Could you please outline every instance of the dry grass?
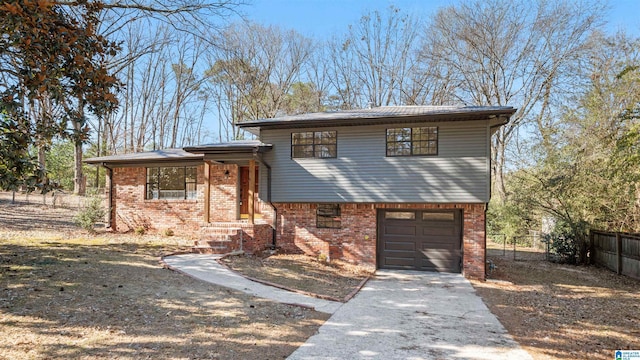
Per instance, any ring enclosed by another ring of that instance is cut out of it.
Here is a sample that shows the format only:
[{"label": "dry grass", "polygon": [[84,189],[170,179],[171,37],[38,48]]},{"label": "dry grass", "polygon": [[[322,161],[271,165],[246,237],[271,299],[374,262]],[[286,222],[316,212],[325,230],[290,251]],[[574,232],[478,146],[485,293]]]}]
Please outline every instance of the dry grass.
[{"label": "dry grass", "polygon": [[310,337],[329,316],[308,309],[276,303],[192,279],[161,267],[158,261],[159,256],[183,248],[183,241],[177,237],[159,237],[107,234],[90,236],[77,229],[70,221],[74,210],[20,204],[12,205],[0,199],[0,359],[42,359],[63,358],[86,359],[138,359],[151,358],[176,359],[283,359]]},{"label": "dry grass", "polygon": [[329,263],[320,261],[315,258],[305,255],[279,254],[263,258],[255,256],[232,256],[222,259],[222,263],[234,270],[248,277],[275,284],[288,289],[293,289],[338,301],[342,301],[358,289],[362,282],[372,274],[373,270],[368,268],[357,266],[343,261],[335,260]]},{"label": "dry grass", "polygon": [[[640,349],[640,282],[597,267],[578,267],[551,263],[539,260],[525,260],[513,261],[513,254],[509,253],[503,257],[501,250],[488,256],[498,267],[491,275],[492,280],[485,283],[474,282],[477,291],[514,338],[536,359],[613,359],[615,349]],[[517,259],[541,259],[540,255],[533,250],[517,253]]]}]

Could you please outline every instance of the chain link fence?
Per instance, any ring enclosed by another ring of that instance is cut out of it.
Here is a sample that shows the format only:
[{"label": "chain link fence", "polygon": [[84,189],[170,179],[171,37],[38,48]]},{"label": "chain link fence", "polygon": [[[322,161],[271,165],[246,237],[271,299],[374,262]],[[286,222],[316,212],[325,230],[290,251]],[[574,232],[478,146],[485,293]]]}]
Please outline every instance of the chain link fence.
[{"label": "chain link fence", "polygon": [[487,256],[496,256],[509,257],[514,260],[523,261],[534,261],[549,260],[552,256],[549,242],[545,241],[540,231],[530,231],[528,235],[524,236],[508,238],[505,234],[489,234],[487,237]]}]

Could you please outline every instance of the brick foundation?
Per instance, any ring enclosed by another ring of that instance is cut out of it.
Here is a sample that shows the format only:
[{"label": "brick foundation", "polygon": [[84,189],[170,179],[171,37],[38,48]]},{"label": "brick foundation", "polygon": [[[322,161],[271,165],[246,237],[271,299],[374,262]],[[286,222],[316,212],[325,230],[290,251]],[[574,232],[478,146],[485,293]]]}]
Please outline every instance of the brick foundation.
[{"label": "brick foundation", "polygon": [[341,229],[325,229],[316,227],[316,204],[300,204],[278,203],[275,205],[278,211],[277,245],[285,251],[295,253],[305,253],[315,256],[322,254],[331,259],[341,259],[368,266],[377,267],[376,260],[377,238],[377,209],[461,209],[463,213],[463,273],[465,277],[484,280],[485,276],[485,204],[341,204]]}]

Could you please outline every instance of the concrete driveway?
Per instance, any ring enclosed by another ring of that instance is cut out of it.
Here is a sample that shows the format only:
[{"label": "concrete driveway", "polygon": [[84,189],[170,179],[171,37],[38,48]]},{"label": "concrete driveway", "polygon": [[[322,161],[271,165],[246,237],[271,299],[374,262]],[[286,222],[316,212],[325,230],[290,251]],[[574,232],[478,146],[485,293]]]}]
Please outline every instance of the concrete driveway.
[{"label": "concrete driveway", "polygon": [[349,302],[341,306],[319,330],[318,334],[312,337],[288,358],[293,360],[310,359],[415,359],[533,359],[509,335],[493,314],[487,308],[468,281],[458,274],[404,271],[379,271],[374,278]]},{"label": "concrete driveway", "polygon": [[404,359],[408,360],[447,359],[528,359],[532,359],[507,333],[505,329],[489,311],[468,281],[460,274],[406,271],[392,271],[378,270],[375,275],[355,297],[345,304],[310,297],[257,283],[239,276],[217,262],[219,255],[184,254],[162,258],[166,266],[202,280],[280,302],[307,306],[333,315],[319,330],[318,334],[311,337],[287,359],[301,360],[306,359],[382,359],[387,360]]}]

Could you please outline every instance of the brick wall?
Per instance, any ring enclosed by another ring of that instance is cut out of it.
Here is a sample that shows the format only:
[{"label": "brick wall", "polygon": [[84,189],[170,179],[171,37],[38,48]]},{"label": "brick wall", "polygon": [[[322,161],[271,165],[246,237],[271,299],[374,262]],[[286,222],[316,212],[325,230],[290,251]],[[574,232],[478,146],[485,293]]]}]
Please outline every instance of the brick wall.
[{"label": "brick wall", "polygon": [[198,166],[197,189],[197,198],[192,200],[167,200],[163,199],[151,200],[145,200],[146,167],[138,167],[114,168],[112,178],[114,194],[112,207],[114,215],[112,226],[117,231],[123,232],[134,230],[140,226],[151,232],[160,232],[170,228],[178,235],[190,234],[198,230],[203,218],[204,193],[203,188],[203,166]]},{"label": "brick wall", "polygon": [[[114,168],[111,180],[113,184],[113,195],[111,227],[116,231],[125,232],[141,227],[152,233],[161,233],[166,229],[172,229],[176,235],[185,236],[201,237],[201,227],[204,223],[204,182],[204,174],[205,166],[201,164],[198,168],[197,185],[197,198],[190,200],[145,200],[146,167],[138,167]],[[212,164],[210,168],[210,222],[238,222],[238,183],[239,169],[237,165]],[[271,225],[273,211],[269,205],[259,202],[258,206],[262,209],[262,217],[256,220],[256,225],[243,224],[239,235],[232,238],[238,243],[242,238],[243,248],[248,252],[258,252],[271,245],[272,239],[272,229]]]},{"label": "brick wall", "polygon": [[[210,165],[210,183],[211,187],[210,194],[210,222],[221,221],[233,221],[238,218],[237,199],[239,195],[237,190],[239,173],[237,165]],[[226,173],[228,170],[228,176]]]},{"label": "brick wall", "polygon": [[485,204],[341,204],[341,229],[325,229],[316,227],[316,204],[299,204],[279,203],[275,205],[278,211],[277,245],[285,251],[295,253],[305,253],[315,256],[323,254],[331,259],[342,259],[367,266],[376,267],[377,226],[377,209],[461,209],[463,213],[463,273],[467,278],[485,279]]}]

